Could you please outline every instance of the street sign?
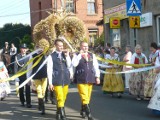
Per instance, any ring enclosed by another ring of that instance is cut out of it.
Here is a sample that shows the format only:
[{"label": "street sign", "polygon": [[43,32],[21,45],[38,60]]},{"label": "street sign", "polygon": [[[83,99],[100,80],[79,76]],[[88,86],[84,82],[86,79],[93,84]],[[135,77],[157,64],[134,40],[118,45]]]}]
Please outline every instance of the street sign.
[{"label": "street sign", "polygon": [[117,29],[115,28],[120,28],[120,18],[116,17],[112,17],[111,19],[110,17],[110,28]]},{"label": "street sign", "polygon": [[130,16],[129,19],[129,24],[130,28],[140,28],[140,17],[138,16]]},{"label": "street sign", "polygon": [[127,11],[127,15],[130,16],[140,16],[141,14],[141,0],[126,0]]}]

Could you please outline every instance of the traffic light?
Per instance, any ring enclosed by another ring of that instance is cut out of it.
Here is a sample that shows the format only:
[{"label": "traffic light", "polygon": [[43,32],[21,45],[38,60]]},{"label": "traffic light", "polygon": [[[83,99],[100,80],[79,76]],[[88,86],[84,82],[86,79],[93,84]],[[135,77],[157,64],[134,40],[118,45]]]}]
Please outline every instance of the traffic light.
[{"label": "traffic light", "polygon": [[115,29],[120,28],[120,18],[116,17],[112,17],[111,19],[110,17],[110,28]]},{"label": "traffic light", "polygon": [[129,19],[129,24],[130,28],[140,28],[140,17],[138,16],[130,16]]}]

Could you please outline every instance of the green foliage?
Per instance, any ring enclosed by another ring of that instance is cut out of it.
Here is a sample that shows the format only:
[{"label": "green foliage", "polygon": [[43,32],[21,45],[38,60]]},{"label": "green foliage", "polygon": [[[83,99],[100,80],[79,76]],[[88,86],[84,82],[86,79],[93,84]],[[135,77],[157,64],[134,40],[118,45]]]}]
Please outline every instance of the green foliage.
[{"label": "green foliage", "polygon": [[[29,25],[17,24],[8,23],[6,24],[1,28],[0,29],[0,47],[1,49],[4,45],[4,42],[8,42],[9,44],[14,43],[16,47],[19,47],[20,41],[25,37],[23,36],[27,35],[31,37],[31,27]],[[28,40],[30,40],[29,38]]]},{"label": "green foliage", "polygon": [[33,44],[32,39],[30,35],[27,34],[25,35],[24,36],[20,41],[20,44],[25,43],[26,43],[28,47],[30,50],[31,51],[33,51],[34,47],[34,42]]},{"label": "green foliage", "polygon": [[104,46],[104,31],[100,36],[100,37],[95,40],[95,42],[94,46],[98,46],[99,45]]}]

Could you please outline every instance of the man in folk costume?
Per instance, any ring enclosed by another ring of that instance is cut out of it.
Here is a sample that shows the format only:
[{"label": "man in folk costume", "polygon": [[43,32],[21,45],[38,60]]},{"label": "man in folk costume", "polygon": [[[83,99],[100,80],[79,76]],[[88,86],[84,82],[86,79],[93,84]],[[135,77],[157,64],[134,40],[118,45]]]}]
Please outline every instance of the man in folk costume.
[{"label": "man in folk costume", "polygon": [[[32,78],[35,84],[37,93],[38,101],[38,106],[40,112],[41,110],[41,114],[44,115],[45,113],[45,109],[44,100],[47,84],[47,63],[45,63],[43,67],[37,72],[37,71],[44,61],[45,61],[46,57],[46,56],[42,54],[43,55],[40,55],[45,49],[49,49],[49,42],[45,39],[41,39],[36,46],[36,49],[40,48],[42,50],[37,51],[39,52],[34,54],[29,58],[31,59],[35,57],[38,57],[34,60],[32,61],[34,62],[28,65],[28,69],[30,69],[33,64],[35,64],[40,57],[42,57],[42,58],[38,64],[32,69],[27,73],[27,78],[29,78],[32,74],[36,73],[33,78]],[[38,56],[39,54],[39,57]]]},{"label": "man in folk costume", "polygon": [[72,63],[75,68],[75,73],[74,77],[75,81],[77,84],[78,89],[81,99],[82,106],[80,114],[81,114],[83,118],[85,118],[87,114],[88,120],[93,120],[93,118],[91,114],[91,111],[89,105],[91,97],[92,89],[94,83],[99,84],[100,84],[100,78],[99,80],[100,74],[99,68],[98,66],[98,62],[94,54],[88,52],[88,43],[84,42],[81,42],[80,47],[80,53],[76,54],[74,54],[72,61]]},{"label": "man in folk costume", "polygon": [[[20,53],[15,56],[15,60],[14,69],[15,74],[24,67],[24,66],[29,60],[29,58],[27,57],[23,59],[22,58],[26,56],[27,49],[28,49],[26,44],[24,43],[25,44],[21,44],[20,47]],[[19,91],[19,96],[22,107],[23,105],[24,107],[25,103],[26,101],[26,106],[29,108],[31,108],[31,99],[30,90],[30,86],[31,85],[27,84],[25,86],[25,93],[26,99],[25,101],[24,92],[24,87],[20,88]],[[25,74],[19,77],[19,85],[21,85],[26,79],[26,74]]]},{"label": "man in folk costume", "polygon": [[56,119],[59,120],[64,120],[68,119],[66,117],[64,108],[66,99],[68,92],[68,86],[70,83],[70,78],[69,67],[71,67],[71,59],[69,55],[69,53],[67,50],[64,54],[63,49],[63,43],[61,39],[56,39],[55,41],[55,45],[56,49],[48,58],[48,66],[47,64],[48,72],[48,76],[50,89],[55,91],[57,103],[57,108]]}]

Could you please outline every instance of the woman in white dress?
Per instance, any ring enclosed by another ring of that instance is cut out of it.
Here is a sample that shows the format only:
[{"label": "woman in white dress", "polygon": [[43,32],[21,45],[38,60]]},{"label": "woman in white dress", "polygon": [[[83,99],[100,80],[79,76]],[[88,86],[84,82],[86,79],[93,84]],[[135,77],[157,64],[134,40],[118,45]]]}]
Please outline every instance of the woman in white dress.
[{"label": "woman in white dress", "polygon": [[[10,93],[10,87],[9,82],[0,82],[0,100],[3,100],[7,95],[8,94]],[[3,62],[1,60],[0,63],[0,80],[4,79],[9,77],[8,72]]]},{"label": "woman in white dress", "polygon": [[159,58],[158,56],[156,59],[155,66],[157,66],[159,67],[155,69],[155,71],[157,74],[156,78],[154,82],[155,83],[154,86],[153,95],[149,103],[148,108],[151,109],[152,109],[153,113],[159,115],[160,115],[160,53],[158,53]]}]

